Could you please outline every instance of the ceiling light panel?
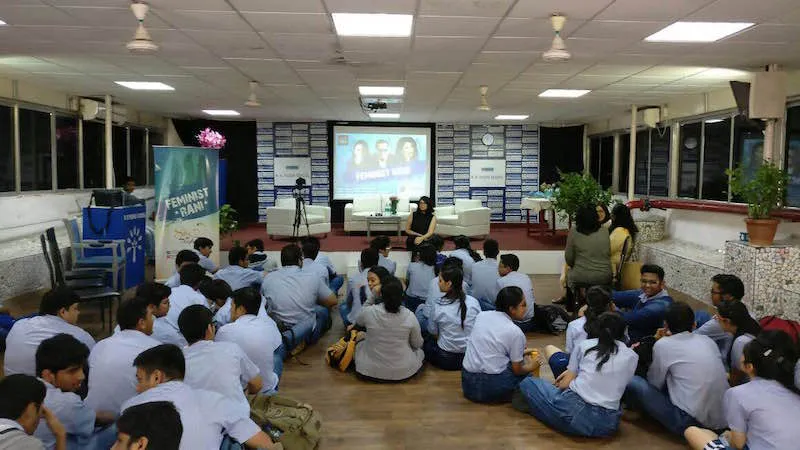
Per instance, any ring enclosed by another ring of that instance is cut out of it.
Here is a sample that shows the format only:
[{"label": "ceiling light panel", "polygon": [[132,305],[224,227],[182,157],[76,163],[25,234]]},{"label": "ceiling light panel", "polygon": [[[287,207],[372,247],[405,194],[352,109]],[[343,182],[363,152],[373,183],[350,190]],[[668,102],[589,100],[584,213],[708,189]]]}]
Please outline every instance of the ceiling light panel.
[{"label": "ceiling light panel", "polygon": [[204,113],[211,116],[238,116],[241,114],[240,113],[234,110],[226,110],[206,109],[208,110],[203,110]]},{"label": "ceiling light panel", "polygon": [[518,115],[503,114],[495,116],[495,120],[525,120],[529,118],[529,115]]},{"label": "ceiling light panel", "polygon": [[352,13],[333,13],[332,16],[336,32],[340,36],[379,37],[410,37],[413,26],[413,16],[404,14],[374,14]]},{"label": "ceiling light panel", "polygon": [[115,81],[115,83],[126,88],[134,90],[164,91],[174,91],[175,89],[171,86],[161,82],[152,82],[130,81]]},{"label": "ceiling light panel", "polygon": [[370,118],[377,119],[397,119],[400,117],[400,113],[369,113]]},{"label": "ceiling light panel", "polygon": [[359,86],[359,94],[363,96],[400,96],[404,95],[405,88],[401,86]]},{"label": "ceiling light panel", "polygon": [[547,98],[577,98],[587,94],[592,90],[580,89],[548,89],[541,93],[538,97]]},{"label": "ceiling light panel", "polygon": [[748,22],[676,22],[649,36],[644,40],[650,42],[714,42],[751,27],[755,24]]}]

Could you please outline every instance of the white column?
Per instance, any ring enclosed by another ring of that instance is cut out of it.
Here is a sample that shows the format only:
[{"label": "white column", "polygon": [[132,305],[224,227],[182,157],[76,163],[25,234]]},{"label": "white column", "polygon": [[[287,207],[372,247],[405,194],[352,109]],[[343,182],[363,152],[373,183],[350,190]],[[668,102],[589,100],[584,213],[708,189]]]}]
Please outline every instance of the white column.
[{"label": "white column", "polygon": [[672,198],[677,197],[679,192],[680,158],[680,127],[677,122],[671,125],[671,134],[670,163],[669,170],[670,174],[669,183],[668,196]]},{"label": "white column", "polygon": [[631,115],[630,138],[630,146],[628,186],[628,200],[634,200],[635,182],[636,156],[636,142],[637,120],[637,109],[636,105],[631,105]]},{"label": "white column", "polygon": [[105,98],[105,189],[114,189],[114,177],[113,154],[113,141],[112,106],[112,100],[110,95],[106,95]]},{"label": "white column", "polygon": [[613,156],[612,179],[612,192],[617,193],[619,192],[618,185],[619,187],[621,153],[620,148],[620,137],[618,132],[613,135]]}]

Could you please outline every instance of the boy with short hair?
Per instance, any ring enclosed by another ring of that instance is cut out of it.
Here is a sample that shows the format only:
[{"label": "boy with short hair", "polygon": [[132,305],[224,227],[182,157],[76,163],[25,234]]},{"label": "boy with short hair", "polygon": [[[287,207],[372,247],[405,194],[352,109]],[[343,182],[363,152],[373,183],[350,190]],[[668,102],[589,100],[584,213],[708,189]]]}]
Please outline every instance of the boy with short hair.
[{"label": "boy with short hair", "polygon": [[320,251],[315,259],[315,262],[322,265],[326,267],[328,272],[329,286],[332,291],[338,295],[339,290],[340,290],[344,283],[344,277],[337,274],[335,267],[332,262],[328,255]]},{"label": "boy with short hair", "polygon": [[616,307],[627,309],[620,312],[626,322],[631,343],[639,342],[642,338],[653,335],[663,324],[666,312],[673,301],[667,290],[664,282],[665,274],[663,268],[657,265],[645,264],[640,268],[641,278],[641,289],[635,290],[619,291],[613,292],[613,300]]},{"label": "boy with short hair", "polygon": [[229,265],[221,269],[214,274],[213,278],[226,281],[232,290],[236,290],[240,288],[250,286],[259,287],[264,277],[264,273],[249,269],[247,259],[247,252],[244,247],[236,246],[231,248],[228,255]]},{"label": "boy with short hair", "polygon": [[178,450],[183,432],[180,416],[176,408],[171,402],[163,401],[155,401],[130,407],[117,419],[117,440],[112,450]]},{"label": "boy with short hair", "polygon": [[169,299],[170,301],[170,308],[167,314],[166,319],[167,323],[176,330],[179,330],[178,323],[178,318],[183,309],[188,306],[194,304],[199,304],[207,307],[209,303],[205,296],[197,291],[201,282],[205,279],[206,270],[197,264],[189,264],[180,269],[181,285],[172,289]]},{"label": "boy with short hair", "polygon": [[5,375],[20,373],[31,375],[36,375],[35,358],[36,350],[41,342],[60,333],[70,334],[86,345],[90,350],[95,344],[95,340],[84,330],[77,326],[78,318],[80,313],[79,308],[80,297],[71,289],[67,287],[56,287],[45,294],[40,302],[39,316],[18,320],[9,333],[6,340],[6,349],[4,357],[4,369]]},{"label": "boy with short hair", "polygon": [[[47,391],[43,405],[53,412],[66,430],[68,445],[88,449],[108,449],[115,440],[116,435],[112,427],[106,427],[115,421],[116,413],[108,411],[96,411],[87,405],[75,392],[79,390],[85,378],[84,371],[89,350],[85,345],[69,334],[60,334],[42,341],[36,352],[37,375],[45,384]],[[34,435],[41,440],[48,450],[56,447],[57,438],[49,428],[40,424]],[[105,427],[100,429],[95,427]]]},{"label": "boy with short hair", "polygon": [[136,296],[147,300],[154,316],[153,329],[151,337],[161,343],[168,343],[177,345],[181,347],[186,345],[185,340],[178,330],[172,327],[167,320],[166,316],[171,308],[170,299],[172,290],[168,286],[154,282],[145,282],[137,287]]},{"label": "boy with short hair", "polygon": [[172,276],[167,279],[164,284],[171,288],[175,288],[181,285],[179,271],[185,266],[192,263],[199,263],[200,259],[199,255],[192,250],[182,250],[177,253],[175,260],[176,269]]},{"label": "boy with short hair", "polygon": [[478,300],[483,311],[494,310],[494,306],[497,293],[496,286],[499,276],[497,255],[499,254],[499,246],[497,241],[493,239],[486,239],[483,245],[484,259],[475,263],[472,269],[472,277],[473,287],[472,296]]},{"label": "boy with short hair", "polygon": [[270,258],[264,250],[264,244],[262,239],[254,239],[249,241],[244,245],[247,252],[248,262],[248,268],[258,271],[262,271],[267,273],[277,269],[278,264],[274,259]]},{"label": "boy with short hair", "polygon": [[214,243],[209,238],[203,237],[199,237],[194,242],[194,252],[199,256],[199,265],[212,274],[216,273],[219,268],[209,257],[211,255]]},{"label": "boy with short hair", "polygon": [[499,277],[496,282],[495,295],[502,289],[509,286],[516,286],[522,289],[527,306],[524,318],[520,321],[514,321],[524,332],[534,331],[535,327],[534,316],[535,304],[535,300],[531,278],[526,274],[518,272],[520,264],[519,259],[515,254],[505,254],[500,257],[498,265],[498,273]]},{"label": "boy with short hair", "polygon": [[[736,275],[728,274],[717,274],[712,277],[711,300],[714,307],[718,307],[721,303],[729,303],[741,301],[744,295],[745,288],[743,282]],[[731,346],[733,342],[733,336],[723,330],[717,319],[712,317],[705,311],[696,311],[695,316],[698,327],[695,331],[696,334],[705,335],[712,339],[719,347],[721,355],[728,355]]]},{"label": "boy with short hair", "polygon": [[[330,284],[328,268],[322,264],[316,262],[320,249],[320,244],[319,239],[313,236],[308,236],[302,240],[301,245],[303,256],[302,271],[314,274],[319,277],[326,286]],[[335,294],[336,292],[331,289]]]},{"label": "boy with short hair", "polygon": [[391,239],[387,236],[378,236],[370,242],[370,248],[375,248],[379,254],[379,260],[378,264],[388,270],[390,274],[395,275],[396,267],[396,262],[388,258],[391,250]]},{"label": "boy with short hair", "polygon": [[14,374],[6,377],[0,381],[0,450],[43,450],[44,446],[41,441],[33,436],[40,423],[40,418],[45,421],[47,427],[55,437],[55,450],[66,450],[66,432],[64,427],[53,413],[43,405],[46,395],[46,389],[43,382],[30,375],[20,374]]}]

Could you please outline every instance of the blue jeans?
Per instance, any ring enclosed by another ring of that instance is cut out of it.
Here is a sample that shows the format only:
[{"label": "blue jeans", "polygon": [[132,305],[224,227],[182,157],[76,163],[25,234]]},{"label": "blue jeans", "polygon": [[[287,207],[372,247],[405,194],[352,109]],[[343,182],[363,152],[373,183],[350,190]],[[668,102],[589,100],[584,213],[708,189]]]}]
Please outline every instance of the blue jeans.
[{"label": "blue jeans", "polygon": [[478,301],[481,307],[482,312],[483,311],[492,311],[496,310],[495,302],[485,298],[479,298]]},{"label": "blue jeans", "polygon": [[587,403],[576,393],[568,389],[562,391],[551,383],[536,377],[527,377],[520,383],[519,388],[527,402],[530,414],[550,427],[567,434],[588,437],[605,437],[613,435],[618,429],[621,413],[621,409],[613,410]]},{"label": "blue jeans", "polygon": [[429,318],[429,314],[430,312],[428,307],[424,303],[419,306],[415,312],[415,315],[420,325],[421,331],[427,331],[427,326]]},{"label": "blue jeans", "polygon": [[549,357],[548,363],[555,378],[561,375],[567,369],[570,358],[570,354],[563,352],[557,352]]},{"label": "blue jeans", "polygon": [[708,312],[703,310],[699,310],[695,312],[695,316],[696,328],[700,328],[701,326],[707,322],[712,319],[712,315]]},{"label": "blue jeans", "polygon": [[286,356],[286,352],[285,348],[282,343],[278,348],[275,349],[273,356],[273,364],[274,368],[273,369],[274,373],[278,376],[279,382],[282,375],[283,368],[284,364],[284,360]]},{"label": "blue jeans", "polygon": [[89,437],[77,437],[73,435],[67,435],[67,450],[107,450],[113,446],[117,437],[117,429],[115,424],[112,424],[103,428],[95,428],[95,432]]},{"label": "blue jeans", "polygon": [[340,275],[338,275],[329,281],[329,286],[331,290],[332,290],[334,294],[338,294],[338,292],[341,288],[343,285],[344,281],[344,277]]},{"label": "blue jeans", "polygon": [[289,344],[287,351],[290,352],[302,342],[311,345],[317,342],[321,337],[330,327],[330,313],[328,309],[318,304],[315,308],[315,318],[306,320],[298,323],[293,326],[290,331],[283,332],[284,342]]},{"label": "blue jeans", "polygon": [[510,365],[503,372],[496,374],[473,373],[462,369],[462,390],[464,395],[467,399],[477,403],[501,403],[510,402],[513,393],[519,384],[525,377],[525,375],[513,375]]},{"label": "blue jeans", "polygon": [[420,305],[425,303],[427,299],[413,296],[405,295],[404,299],[405,307],[411,311],[411,312],[415,312]]},{"label": "blue jeans", "polygon": [[350,324],[348,317],[352,309],[352,306],[348,306],[346,301],[342,302],[338,305],[339,312],[345,327],[349,326]]},{"label": "blue jeans", "polygon": [[431,335],[425,339],[423,346],[423,350],[425,354],[425,359],[431,364],[443,370],[454,371],[462,369],[462,366],[464,355],[463,353],[454,353],[441,349],[435,339]]},{"label": "blue jeans", "polygon": [[525,333],[526,333],[534,331],[537,329],[535,322],[533,318],[531,318],[531,319],[525,322],[513,322]]},{"label": "blue jeans", "polygon": [[687,413],[671,403],[668,393],[660,391],[653,386],[645,379],[635,375],[632,380],[627,385],[623,399],[625,403],[629,408],[638,409],[645,412],[666,427],[671,433],[682,436],[689,426],[703,426]]}]

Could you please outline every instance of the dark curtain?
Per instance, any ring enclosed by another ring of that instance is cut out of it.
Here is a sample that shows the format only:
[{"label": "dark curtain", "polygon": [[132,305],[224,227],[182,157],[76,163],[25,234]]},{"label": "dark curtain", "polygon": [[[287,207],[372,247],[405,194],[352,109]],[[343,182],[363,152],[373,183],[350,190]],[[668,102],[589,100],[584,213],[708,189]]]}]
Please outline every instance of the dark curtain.
[{"label": "dark curtain", "polygon": [[227,201],[238,213],[242,222],[257,222],[258,218],[257,176],[256,161],[257,133],[255,121],[246,121],[182,120],[173,119],[173,124],[183,144],[187,146],[199,146],[196,136],[201,131],[207,127],[219,132],[226,138],[226,144],[219,157],[227,159],[228,164],[227,183]]},{"label": "dark curtain", "polygon": [[579,126],[552,128],[546,127],[540,127],[540,183],[553,183],[559,180],[559,172],[582,172],[584,168],[583,159],[583,126]]}]

